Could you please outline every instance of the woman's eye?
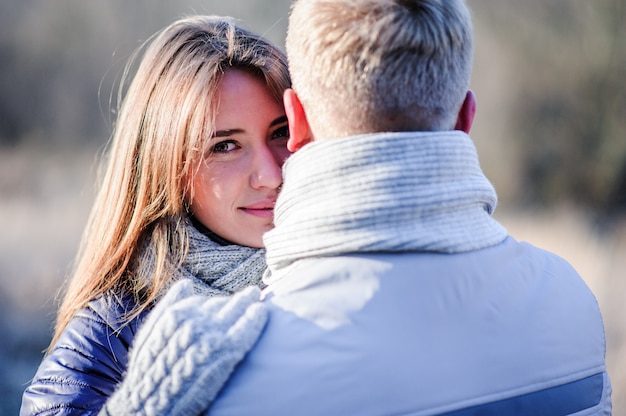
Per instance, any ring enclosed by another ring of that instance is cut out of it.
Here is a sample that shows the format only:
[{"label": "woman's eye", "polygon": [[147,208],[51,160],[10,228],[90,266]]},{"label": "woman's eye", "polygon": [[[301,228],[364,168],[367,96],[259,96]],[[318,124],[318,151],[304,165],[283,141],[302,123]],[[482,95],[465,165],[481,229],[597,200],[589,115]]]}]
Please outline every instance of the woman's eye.
[{"label": "woman's eye", "polygon": [[289,138],[289,129],[287,125],[285,125],[275,130],[272,136],[276,139],[283,138]]},{"label": "woman's eye", "polygon": [[218,143],[211,147],[211,153],[226,153],[234,150],[238,147],[237,146],[235,142],[231,140],[226,140],[228,141],[223,141]]}]

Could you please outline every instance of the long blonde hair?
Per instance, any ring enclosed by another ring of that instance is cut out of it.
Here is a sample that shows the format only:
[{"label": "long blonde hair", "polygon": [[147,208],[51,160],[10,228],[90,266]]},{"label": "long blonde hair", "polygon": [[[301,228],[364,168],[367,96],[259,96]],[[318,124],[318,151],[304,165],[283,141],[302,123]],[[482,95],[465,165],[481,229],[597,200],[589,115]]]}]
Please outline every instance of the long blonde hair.
[{"label": "long blonde hair", "polygon": [[[54,336],[50,345],[54,345],[76,312],[97,296],[110,291],[133,296],[137,305],[127,318],[131,319],[151,304],[184,259],[189,245],[184,223],[186,215],[185,198],[195,162],[202,153],[206,140],[211,137],[215,114],[215,91],[225,70],[236,68],[250,71],[263,79],[276,100],[282,103],[282,93],[290,84],[285,56],[277,47],[261,37],[241,28],[229,18],[210,16],[195,16],[179,20],[157,33],[137,51],[127,66],[121,81],[119,97],[121,104],[111,141],[104,175],[82,238],[80,249],[58,313]],[[147,268],[140,254],[142,247],[150,249],[153,254],[153,264]],[[124,86],[138,57],[145,51],[125,95]]]}]

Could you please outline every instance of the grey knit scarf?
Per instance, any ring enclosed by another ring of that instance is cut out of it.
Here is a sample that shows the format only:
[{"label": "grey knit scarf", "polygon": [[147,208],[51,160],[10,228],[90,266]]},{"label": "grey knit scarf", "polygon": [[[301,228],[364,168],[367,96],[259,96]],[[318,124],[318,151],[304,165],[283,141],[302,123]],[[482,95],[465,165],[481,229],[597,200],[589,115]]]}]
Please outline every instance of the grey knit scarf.
[{"label": "grey knit scarf", "polygon": [[[189,279],[193,281],[195,293],[209,296],[226,296],[231,295],[248,286],[262,284],[261,278],[266,267],[265,258],[265,250],[231,244],[220,244],[217,237],[213,239],[206,234],[200,231],[193,225],[191,219],[186,219],[185,225],[189,239],[189,247],[187,255],[181,266],[174,271],[174,275],[161,290],[159,298],[163,297],[174,283],[182,279]],[[141,269],[138,274],[149,278],[154,274],[154,247],[149,244],[144,244],[141,251],[140,259]]]},{"label": "grey knit scarf", "polygon": [[375,134],[317,141],[309,144],[288,159],[284,166],[284,184],[275,208],[275,228],[264,235],[269,270],[263,280],[269,284],[286,275],[291,264],[302,258],[360,252],[388,252],[419,251],[458,253],[492,246],[506,239],[506,230],[491,217],[497,202],[496,191],[480,169],[476,150],[470,137],[461,131],[413,132]]},{"label": "grey knit scarf", "polygon": [[188,223],[189,244],[189,251],[180,271],[183,277],[193,280],[196,293],[207,295],[231,295],[248,286],[261,284],[261,277],[266,267],[265,258],[265,250],[232,244],[228,245],[221,245],[199,231],[192,225]]}]

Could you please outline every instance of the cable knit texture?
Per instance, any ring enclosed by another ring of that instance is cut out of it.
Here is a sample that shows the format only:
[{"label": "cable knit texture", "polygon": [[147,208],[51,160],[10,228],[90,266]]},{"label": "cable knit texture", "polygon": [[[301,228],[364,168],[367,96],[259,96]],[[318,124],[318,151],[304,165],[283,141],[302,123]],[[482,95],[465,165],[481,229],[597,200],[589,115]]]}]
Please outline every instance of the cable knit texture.
[{"label": "cable knit texture", "polygon": [[267,312],[263,304],[258,302],[260,289],[251,286],[230,297],[210,297],[195,295],[192,281],[184,280],[175,284],[150,314],[138,333],[130,352],[128,371],[120,387],[106,403],[100,415],[200,415],[207,409],[230,375],[236,365],[256,341],[267,319]]},{"label": "cable knit texture", "polygon": [[491,217],[497,202],[495,190],[480,168],[475,147],[470,137],[461,131],[411,132],[373,134],[317,141],[309,144],[288,159],[284,166],[284,184],[275,208],[275,228],[264,235],[268,270],[264,278],[266,284],[272,283],[288,273],[289,266],[298,259],[358,252],[421,251],[451,253],[465,252],[494,245],[506,239],[506,230]]},{"label": "cable knit texture", "polygon": [[[190,242],[187,258],[172,279],[172,289],[152,311],[146,310],[127,323],[127,312],[135,306],[134,298],[109,292],[94,299],[74,316],[51,351],[44,358],[22,400],[20,415],[93,415],[99,412],[120,415],[148,414],[153,415],[202,414],[231,372],[259,335],[266,319],[265,307],[258,302],[258,291],[255,287],[237,295],[231,300],[216,295],[229,296],[247,287],[260,285],[265,264],[263,250],[233,245],[220,245],[194,227],[190,222],[186,224]],[[147,243],[142,252],[142,269],[139,274],[149,276],[155,267],[151,260],[154,255]]]},{"label": "cable knit texture", "polygon": [[[139,331],[129,354],[129,364],[126,376],[112,397],[106,403],[100,414],[108,415],[199,415],[208,408],[236,365],[253,345],[263,328],[267,318],[266,308],[259,301],[260,288],[256,287],[265,268],[264,250],[234,245],[221,246],[189,224],[190,247],[188,255],[180,270],[179,281],[173,285],[152,311]],[[143,257],[150,263],[151,251],[145,250]]]}]

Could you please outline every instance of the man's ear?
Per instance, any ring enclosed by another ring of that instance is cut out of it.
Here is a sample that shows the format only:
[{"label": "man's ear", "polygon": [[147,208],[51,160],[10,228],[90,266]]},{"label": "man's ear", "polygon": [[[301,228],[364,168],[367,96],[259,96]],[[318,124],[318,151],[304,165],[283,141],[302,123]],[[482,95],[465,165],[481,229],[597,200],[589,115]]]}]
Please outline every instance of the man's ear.
[{"label": "man's ear", "polygon": [[455,127],[455,130],[461,130],[469,134],[473,123],[476,112],[476,99],[472,90],[468,90],[464,101],[459,111],[459,112]]},{"label": "man's ear", "polygon": [[283,98],[286,115],[288,120],[290,135],[287,145],[288,148],[292,153],[298,150],[308,143],[312,141],[312,137],[304,109],[298,97],[293,89],[287,89],[284,93]]}]

